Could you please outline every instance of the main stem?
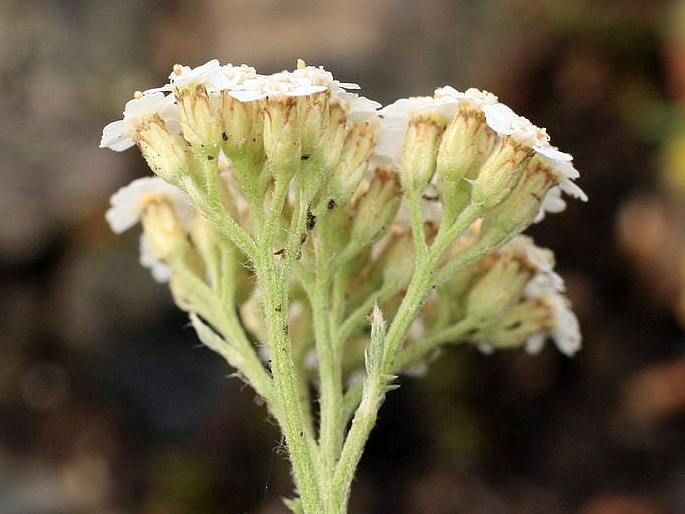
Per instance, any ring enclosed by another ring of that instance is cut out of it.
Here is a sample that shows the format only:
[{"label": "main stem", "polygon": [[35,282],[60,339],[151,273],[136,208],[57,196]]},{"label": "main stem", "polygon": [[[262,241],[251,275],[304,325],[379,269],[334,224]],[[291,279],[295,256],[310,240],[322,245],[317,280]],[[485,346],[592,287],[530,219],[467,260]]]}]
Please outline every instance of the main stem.
[{"label": "main stem", "polygon": [[285,252],[277,256],[273,251],[279,217],[287,196],[289,180],[287,173],[276,174],[274,193],[266,214],[257,228],[256,244],[258,249],[254,259],[255,270],[264,294],[263,309],[269,343],[272,376],[282,415],[279,421],[288,450],[303,510],[307,514],[322,514],[321,477],[317,446],[308,421],[300,400],[300,384],[303,378],[299,376],[294,359],[288,324],[289,292],[289,280],[296,252],[293,242],[294,236],[288,242]]},{"label": "main stem", "polygon": [[318,514],[322,512],[321,493],[313,459],[315,443],[299,401],[298,377],[293,357],[287,322],[287,292],[282,281],[278,279],[278,270],[270,261],[274,257],[270,254],[260,256],[256,265],[257,273],[264,291],[264,310],[269,340],[272,376],[282,415],[279,421],[287,446],[304,512],[308,514]]}]

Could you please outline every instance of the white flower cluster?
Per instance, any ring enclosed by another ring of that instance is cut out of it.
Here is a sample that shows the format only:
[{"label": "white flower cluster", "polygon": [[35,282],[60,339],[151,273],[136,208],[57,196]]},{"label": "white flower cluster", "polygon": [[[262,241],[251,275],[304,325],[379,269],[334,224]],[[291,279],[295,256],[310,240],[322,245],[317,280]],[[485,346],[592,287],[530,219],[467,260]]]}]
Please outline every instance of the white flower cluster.
[{"label": "white flower cluster", "polygon": [[[516,113],[491,93],[473,88],[461,92],[448,85],[435,90],[432,96],[402,98],[384,107],[352,91],[360,89],[358,84],[338,81],[322,67],[307,66],[300,60],[296,69],[265,75],[246,65],[221,64],[216,59],[194,68],[176,64],[166,85],[137,93],[126,105],[122,119],[105,126],[99,146],[119,152],[138,144],[154,171],[173,183],[174,173],[190,173],[195,165],[185,160],[198,157],[190,154],[205,141],[218,141],[211,155],[203,156],[219,166],[216,173],[225,178],[231,175],[230,144],[235,133],[235,141],[244,141],[240,115],[235,125],[230,124],[234,106],[245,116],[246,124],[264,122],[264,112],[272,107],[297,105],[300,109],[297,119],[314,120],[300,132],[318,135],[317,117],[343,107],[341,133],[329,132],[324,120],[321,139],[307,138],[308,148],[318,149],[330,141],[339,147],[330,162],[348,162],[351,173],[340,173],[326,178],[340,197],[348,199],[370,180],[376,165],[401,170],[402,155],[425,172],[426,180],[416,180],[421,193],[423,221],[440,224],[449,193],[463,192],[480,185],[481,198],[487,198],[491,189],[510,192],[512,186],[497,165],[489,166],[494,180],[482,172],[479,180],[470,168],[449,183],[450,189],[443,189],[441,172],[459,169],[457,162],[464,155],[476,163],[475,170],[503,147],[511,152],[522,150],[524,167],[532,173],[543,173],[547,180],[529,183],[538,190],[521,196],[527,203],[531,196],[543,200],[530,206],[526,227],[539,207],[535,222],[566,207],[562,193],[586,202],[587,196],[574,182],[579,175],[572,162],[572,156],[551,145],[548,133]],[[578,323],[565,298],[563,281],[553,270],[553,262],[547,253],[535,247],[525,238],[514,238],[508,247],[522,253],[537,273],[525,289],[524,298],[544,302],[553,314],[553,329],[540,329],[525,345],[529,351],[539,350],[546,337],[553,337],[562,352],[571,356],[580,346]],[[195,209],[177,188],[156,177],[137,180],[115,194],[106,217],[114,232],[122,232],[138,222],[146,205],[160,196],[172,205],[182,225],[188,230]],[[171,272],[167,265],[154,257],[144,234],[141,243],[141,261],[160,280],[168,280]],[[226,179],[226,187],[240,216],[249,217],[247,202],[240,194],[246,190],[234,180]],[[268,158],[296,145],[282,145],[279,134],[290,134],[284,127],[271,127]],[[207,109],[197,116],[202,125],[195,133],[191,113],[198,91]],[[394,222],[409,227],[405,198]],[[294,162],[320,162],[305,153],[295,155]],[[319,205],[338,205],[331,197],[317,198]],[[295,203],[296,183],[290,182],[290,204]],[[431,137],[428,150],[421,138],[425,133]],[[419,149],[420,158],[411,161],[413,148]],[[260,126],[252,135],[267,137]],[[254,146],[254,152],[263,152],[267,144]],[[249,114],[258,111],[262,117],[256,122]],[[506,153],[498,163],[511,161]],[[411,178],[400,183],[406,190]],[[171,141],[175,146],[164,154]]]},{"label": "white flower cluster", "polygon": [[550,144],[550,138],[545,129],[537,127],[526,118],[518,115],[508,106],[500,102],[494,94],[474,88],[461,92],[450,86],[445,86],[435,90],[434,96],[416,97],[400,99],[380,110],[379,114],[383,120],[383,126],[375,152],[379,162],[396,161],[405,140],[410,120],[414,117],[431,117],[450,120],[460,112],[479,113],[483,115],[485,122],[490,129],[501,137],[509,137],[519,145],[530,148],[535,152],[535,160],[542,162],[557,184],[548,190],[535,221],[538,222],[545,218],[545,213],[558,213],[565,209],[566,203],[561,196],[562,192],[574,198],[587,202],[587,196],[574,181],[580,176],[572,163],[573,157]]},{"label": "white flower cluster", "polygon": [[141,93],[137,92],[132,100],[126,103],[123,119],[108,124],[103,131],[100,147],[118,151],[126,150],[135,144],[135,133],[146,117],[152,115],[157,115],[165,122],[170,133],[178,133],[180,114],[173,91],[202,84],[209,95],[214,95],[226,90],[229,96],[241,102],[249,102],[272,98],[308,96],[326,91],[345,106],[351,121],[357,121],[375,114],[376,110],[380,107],[379,103],[346,91],[360,89],[359,85],[352,83],[345,83],[334,80],[332,74],[320,67],[306,66],[299,60],[297,70],[264,75],[257,74],[254,68],[245,65],[235,66],[231,64],[222,65],[215,59],[195,68],[186,66],[176,65],[169,77],[170,82],[162,87],[148,89]]}]

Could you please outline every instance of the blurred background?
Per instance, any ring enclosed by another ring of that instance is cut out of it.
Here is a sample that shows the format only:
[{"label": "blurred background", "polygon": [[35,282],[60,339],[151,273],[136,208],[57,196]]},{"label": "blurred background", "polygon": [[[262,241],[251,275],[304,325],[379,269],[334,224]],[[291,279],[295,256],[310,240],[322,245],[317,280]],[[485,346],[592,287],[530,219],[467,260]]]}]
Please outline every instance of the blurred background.
[{"label": "blurred background", "polygon": [[216,56],[221,62],[248,63],[264,73],[294,68],[297,57],[326,67],[340,80],[360,83],[364,95],[387,104],[400,96],[432,94],[435,87],[450,84],[461,90],[473,86],[493,91],[516,111],[549,130],[556,145],[573,154],[589,204],[575,203],[530,231],[540,245],[553,247],[583,329],[585,347],[573,360],[563,357],[550,345],[537,357],[515,350],[485,357],[471,347],[447,350],[425,379],[403,379],[401,389],[389,395],[355,482],[351,512],[362,514],[406,513],[685,514],[685,148],[685,1],[681,0],[317,0],[0,0],[0,514],[69,514],[284,513],[278,497],[291,493],[290,479],[276,428],[250,390],[235,380],[219,358],[201,347],[167,292],[138,265],[137,231],[116,238],[103,221],[110,194],[133,178],[150,174],[136,150],[118,154],[97,148],[103,125],[119,117],[133,91],[164,84],[174,62],[196,66]]}]

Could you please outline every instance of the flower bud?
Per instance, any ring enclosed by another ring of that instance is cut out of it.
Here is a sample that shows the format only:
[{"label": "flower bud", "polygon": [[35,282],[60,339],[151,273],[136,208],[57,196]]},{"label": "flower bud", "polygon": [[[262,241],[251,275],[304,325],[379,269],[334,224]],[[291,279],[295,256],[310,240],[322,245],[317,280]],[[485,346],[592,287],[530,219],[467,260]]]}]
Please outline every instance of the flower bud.
[{"label": "flower bud", "polygon": [[[346,109],[338,102],[331,102],[328,107],[328,117],[325,130],[322,135],[320,146],[318,150],[321,154],[321,163],[324,168],[334,168],[339,161],[345,144],[347,133],[347,116]],[[355,125],[351,124],[350,129],[351,133],[355,133],[357,129]],[[368,126],[364,125],[363,131],[366,132]]]},{"label": "flower bud", "polygon": [[471,342],[478,344],[485,344],[492,348],[499,349],[518,347],[522,345],[528,340],[550,326],[551,320],[550,312],[546,305],[541,300],[525,300],[516,304],[492,324],[483,327],[471,337]]},{"label": "flower bud", "polygon": [[137,131],[136,138],[142,154],[149,166],[155,174],[169,183],[176,185],[180,183],[182,178],[190,174],[192,169],[187,153],[188,149],[186,141],[178,136],[170,134],[164,121],[158,115],[153,115],[145,120]]},{"label": "flower bud", "polygon": [[327,130],[330,117],[329,107],[329,103],[331,95],[329,90],[311,94],[311,95],[298,97],[297,102],[298,118],[301,122],[300,132],[302,145],[302,154],[310,157],[313,153],[322,150],[321,142]]},{"label": "flower bud", "polygon": [[396,173],[388,169],[378,168],[375,173],[367,189],[356,198],[353,203],[354,218],[351,230],[350,243],[361,247],[369,245],[378,240],[388,229],[396,215],[399,208],[401,197],[401,191]]},{"label": "flower bud", "polygon": [[530,280],[532,273],[516,256],[506,253],[497,253],[486,258],[486,269],[467,295],[466,302],[466,311],[467,315],[488,323],[501,316],[503,312],[513,305],[519,298],[526,284]]},{"label": "flower bud", "polygon": [[436,116],[418,116],[410,119],[409,125],[399,157],[399,168],[402,185],[406,190],[421,192],[428,186],[435,172],[438,147],[446,124],[445,120]]},{"label": "flower bud", "polygon": [[[339,156],[339,160],[325,187],[321,191],[319,203],[316,210],[321,210],[333,206],[346,204],[357,190],[369,167],[369,161],[375,145],[374,121],[368,120],[353,125],[348,128]],[[340,136],[336,134],[334,138]]]},{"label": "flower bud", "polygon": [[483,165],[473,185],[471,201],[485,211],[489,210],[503,201],[511,192],[518,182],[524,168],[535,153],[532,148],[517,143],[510,137],[502,138],[498,147],[490,156]]},{"label": "flower bud", "polygon": [[190,249],[186,232],[173,207],[172,202],[160,198],[151,201],[142,209],[141,221],[153,255],[164,262],[170,263],[176,258],[185,256]]},{"label": "flower bud", "polygon": [[459,182],[464,178],[471,180],[475,179],[481,166],[496,147],[498,139],[497,134],[488,127],[485,121],[485,116],[482,112],[468,109],[461,109],[447,127],[440,143],[437,158],[437,172],[442,182]]},{"label": "flower bud", "polygon": [[485,122],[485,117],[482,111],[472,109],[462,108],[452,120],[445,130],[437,154],[436,172],[439,179],[438,188],[446,213],[446,219],[453,219],[468,203],[471,193],[471,183],[478,175],[479,171],[488,157],[496,147],[499,138],[496,133],[489,128]]},{"label": "flower bud", "polygon": [[210,155],[217,156],[219,144],[221,140],[219,126],[214,114],[215,110],[204,84],[191,83],[181,88],[176,88],[174,92],[181,112],[181,126],[184,137],[188,142],[193,152],[203,155]]},{"label": "flower bud", "polygon": [[299,165],[301,154],[300,128],[297,113],[297,97],[289,96],[283,96],[276,99],[265,99],[263,140],[265,153],[275,173],[286,173],[288,181]]},{"label": "flower bud", "polygon": [[534,158],[531,162],[508,197],[485,215],[482,225],[482,233],[494,241],[501,241],[520,233],[528,227],[535,219],[539,212],[543,199],[554,182],[549,175],[541,171],[536,164],[538,158]]},{"label": "flower bud", "polygon": [[261,102],[257,101],[242,102],[230,96],[229,91],[223,91],[220,100],[219,116],[221,123],[221,147],[226,156],[231,160],[236,169],[252,171],[255,167],[260,168],[259,164],[265,158],[263,136],[264,124],[262,106]]},{"label": "flower bud", "polygon": [[[357,164],[353,170],[342,170],[341,156],[348,134],[346,127],[346,114],[344,108],[337,101],[327,105],[327,119],[322,121],[325,126],[321,131],[318,147],[303,151],[303,165],[306,158],[306,165],[302,167],[300,180],[306,185],[313,211],[318,214],[330,209],[335,206],[347,202],[363,176],[362,166]],[[350,140],[357,135],[353,128],[349,133]],[[321,93],[315,96],[324,95]]]}]

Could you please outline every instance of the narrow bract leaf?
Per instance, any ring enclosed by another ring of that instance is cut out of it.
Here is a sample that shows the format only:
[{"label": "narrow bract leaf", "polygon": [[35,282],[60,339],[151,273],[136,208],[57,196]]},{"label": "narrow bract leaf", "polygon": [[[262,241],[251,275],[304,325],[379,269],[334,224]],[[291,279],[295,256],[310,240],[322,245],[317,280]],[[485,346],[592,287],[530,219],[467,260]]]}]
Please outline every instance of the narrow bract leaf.
[{"label": "narrow bract leaf", "polygon": [[382,312],[378,305],[376,304],[369,319],[371,323],[371,332],[370,341],[365,353],[365,363],[368,376],[382,373],[382,367],[384,359],[385,349],[386,327]]},{"label": "narrow bract leaf", "polygon": [[232,366],[241,370],[241,365],[243,360],[241,354],[234,348],[208,325],[202,321],[200,317],[195,313],[191,311],[190,316],[191,322],[203,344],[223,357]]}]

